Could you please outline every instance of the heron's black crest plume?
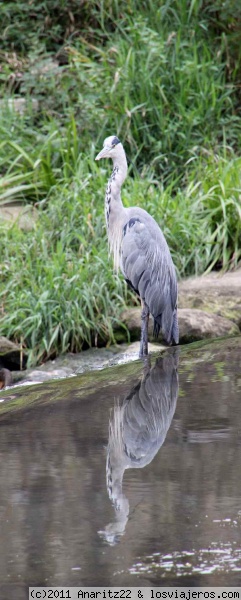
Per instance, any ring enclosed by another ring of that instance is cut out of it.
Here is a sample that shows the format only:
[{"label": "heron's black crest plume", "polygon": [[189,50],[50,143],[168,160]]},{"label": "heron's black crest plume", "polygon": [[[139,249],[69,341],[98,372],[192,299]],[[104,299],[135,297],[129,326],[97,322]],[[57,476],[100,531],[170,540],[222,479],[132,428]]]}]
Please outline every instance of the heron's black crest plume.
[{"label": "heron's black crest plume", "polygon": [[115,146],[120,143],[120,141],[118,137],[116,136],[115,136],[112,141],[112,146]]}]

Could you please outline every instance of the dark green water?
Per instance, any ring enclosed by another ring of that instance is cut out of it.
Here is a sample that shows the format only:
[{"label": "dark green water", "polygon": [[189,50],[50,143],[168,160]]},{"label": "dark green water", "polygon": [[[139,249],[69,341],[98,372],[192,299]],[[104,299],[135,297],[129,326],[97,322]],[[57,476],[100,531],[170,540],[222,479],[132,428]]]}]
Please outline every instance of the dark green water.
[{"label": "dark green water", "polygon": [[[241,337],[190,349],[182,348],[179,355],[170,351],[163,360],[152,357],[152,368],[139,362],[43,385],[16,388],[0,393],[0,525],[1,529],[0,562],[0,598],[6,600],[27,598],[27,588],[34,585],[73,586],[85,585],[116,586],[157,585],[192,586],[241,585]],[[109,419],[113,425],[109,431]],[[106,483],[106,461],[108,477]]]}]

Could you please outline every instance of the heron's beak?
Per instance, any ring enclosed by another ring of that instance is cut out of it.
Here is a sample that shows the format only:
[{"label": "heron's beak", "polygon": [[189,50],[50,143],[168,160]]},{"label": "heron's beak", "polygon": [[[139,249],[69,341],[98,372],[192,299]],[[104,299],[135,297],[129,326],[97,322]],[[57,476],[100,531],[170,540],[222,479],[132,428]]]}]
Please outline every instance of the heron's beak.
[{"label": "heron's beak", "polygon": [[109,153],[109,152],[111,148],[106,146],[106,147],[103,148],[96,157],[95,160],[100,160],[102,158],[108,157]]}]

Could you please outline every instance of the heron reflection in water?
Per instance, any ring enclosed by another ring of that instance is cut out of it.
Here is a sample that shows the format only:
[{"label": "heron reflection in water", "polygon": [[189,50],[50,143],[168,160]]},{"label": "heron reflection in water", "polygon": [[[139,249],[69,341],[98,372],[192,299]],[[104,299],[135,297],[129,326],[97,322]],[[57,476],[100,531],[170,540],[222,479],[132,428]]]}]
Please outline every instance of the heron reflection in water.
[{"label": "heron reflection in water", "polygon": [[129,514],[129,502],[122,490],[123,480],[125,470],[131,468],[142,468],[151,462],[164,442],[175,411],[178,394],[178,362],[179,348],[168,349],[162,357],[158,358],[151,369],[150,361],[146,360],[142,380],[134,386],[121,404],[115,404],[109,425],[109,437],[107,450],[106,471],[106,479],[108,495],[113,504],[115,511],[115,521],[106,526],[105,530],[98,532],[111,546],[119,541],[120,536],[124,533]]}]

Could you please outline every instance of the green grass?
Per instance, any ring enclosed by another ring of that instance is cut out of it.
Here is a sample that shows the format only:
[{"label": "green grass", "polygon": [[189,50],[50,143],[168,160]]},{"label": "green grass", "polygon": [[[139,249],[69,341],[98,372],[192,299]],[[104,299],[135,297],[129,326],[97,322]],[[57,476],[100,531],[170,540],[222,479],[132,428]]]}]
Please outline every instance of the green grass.
[{"label": "green grass", "polygon": [[[216,3],[216,24],[211,2],[204,7],[200,1],[182,0],[178,2],[163,1],[155,3],[117,0],[113,3],[107,0],[82,2],[82,26],[78,31],[80,15],[77,1],[72,3],[74,33],[68,37],[68,24],[71,19],[71,2],[58,3],[54,0],[43,0],[40,4],[35,0],[30,7],[20,2],[15,3],[15,16],[19,13],[19,21],[8,19],[14,9],[12,1],[5,3],[3,9],[6,21],[5,37],[9,35],[9,50],[14,40],[20,44],[17,56],[15,52],[2,52],[0,80],[5,94],[38,99],[40,109],[30,120],[40,132],[46,133],[46,120],[55,119],[58,128],[68,122],[70,115],[74,114],[82,152],[92,144],[100,144],[107,133],[114,132],[120,135],[139,169],[151,168],[165,184],[183,173],[185,163],[205,149],[209,150],[227,144],[237,152],[240,148],[241,133],[239,101],[238,103],[240,62],[238,50],[232,54],[233,66],[232,72],[229,43],[230,11],[226,16],[229,24],[224,32],[225,12],[223,5]],[[25,45],[21,43],[19,34],[26,26]],[[34,21],[31,32],[26,24],[28,15]],[[49,26],[44,36],[42,28],[46,19]],[[64,57],[64,65],[58,57],[57,47]],[[64,18],[68,20],[63,30]]]},{"label": "green grass", "polygon": [[[1,334],[23,343],[29,352],[29,363],[35,363],[67,350],[77,351],[90,345],[114,341],[114,329],[124,306],[135,301],[121,279],[114,274],[108,256],[104,219],[104,192],[111,165],[107,163],[96,164],[94,158],[106,136],[114,133],[119,135],[132,162],[123,192],[125,205],[138,205],[149,210],[162,227],[170,247],[179,277],[207,271],[214,267],[226,269],[237,265],[241,256],[241,207],[240,155],[241,137],[239,92],[240,86],[240,8],[235,0],[230,11],[227,3],[180,0],[156,2],[109,0],[82,2],[72,1],[34,0],[31,4],[19,2],[0,2],[2,13],[2,49],[0,55],[0,84],[2,95],[0,115],[0,207],[12,202],[33,203],[38,209],[38,219],[32,231],[22,232],[17,223],[9,227],[0,222],[0,314]],[[26,106],[22,115],[15,112],[11,105],[16,97],[26,99]],[[38,101],[37,111],[31,100]]]},{"label": "green grass", "polygon": [[22,233],[16,225],[8,228],[1,226],[1,283],[0,294],[1,316],[0,320],[2,333],[19,342],[21,339],[29,351],[29,363],[39,362],[66,350],[77,352],[87,346],[103,344],[114,340],[113,328],[125,304],[126,292],[123,284],[112,271],[108,264],[106,239],[100,243],[104,236],[103,222],[96,209],[94,201],[90,202],[86,187],[78,180],[72,182],[71,195],[68,186],[55,188],[48,211],[39,209],[38,221],[33,231]]}]

